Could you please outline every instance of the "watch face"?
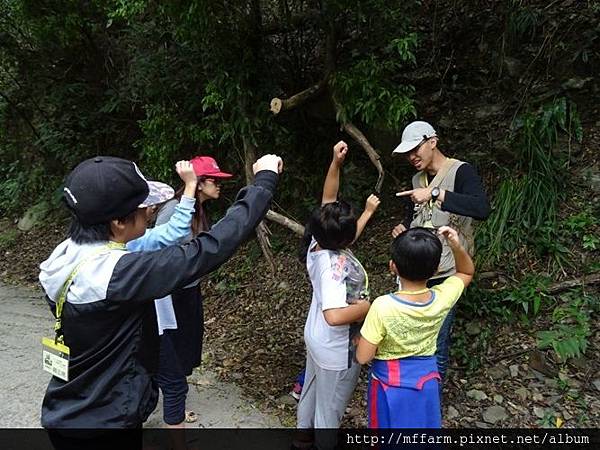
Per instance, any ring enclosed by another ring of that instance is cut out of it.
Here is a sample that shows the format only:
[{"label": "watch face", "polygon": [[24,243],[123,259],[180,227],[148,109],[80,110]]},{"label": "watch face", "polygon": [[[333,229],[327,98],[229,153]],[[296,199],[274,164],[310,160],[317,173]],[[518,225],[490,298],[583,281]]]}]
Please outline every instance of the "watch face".
[{"label": "watch face", "polygon": [[433,198],[437,198],[439,196],[440,192],[439,188],[435,187],[434,189],[433,187],[431,194]]}]

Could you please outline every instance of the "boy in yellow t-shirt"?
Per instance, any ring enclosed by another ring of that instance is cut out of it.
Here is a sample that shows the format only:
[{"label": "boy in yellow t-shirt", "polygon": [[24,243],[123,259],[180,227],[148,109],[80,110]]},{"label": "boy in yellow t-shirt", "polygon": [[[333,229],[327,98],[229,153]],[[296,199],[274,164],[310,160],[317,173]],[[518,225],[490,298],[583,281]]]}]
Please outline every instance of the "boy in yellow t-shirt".
[{"label": "boy in yellow t-shirt", "polygon": [[368,400],[369,428],[441,428],[441,415],[438,385],[440,379],[435,356],[437,335],[447,314],[471,281],[474,273],[474,265],[469,255],[461,245],[456,231],[449,227],[445,226],[438,229],[439,236],[446,239],[454,255],[456,263],[456,273],[441,284],[428,289],[426,283],[436,271],[439,264],[442,248],[440,240],[431,230],[423,228],[413,228],[399,235],[393,243],[390,270],[400,277],[403,290],[379,297],[373,303],[365,319],[356,355],[358,362],[364,364],[373,360],[369,379]]}]

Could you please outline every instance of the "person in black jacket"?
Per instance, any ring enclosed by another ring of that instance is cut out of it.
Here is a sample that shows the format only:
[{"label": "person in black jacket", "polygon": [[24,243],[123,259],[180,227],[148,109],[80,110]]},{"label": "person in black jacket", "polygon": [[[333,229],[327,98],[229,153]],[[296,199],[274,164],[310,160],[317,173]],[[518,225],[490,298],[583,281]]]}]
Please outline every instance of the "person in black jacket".
[{"label": "person in black jacket", "polygon": [[[462,246],[473,256],[474,250],[474,236],[472,224],[473,219],[484,220],[490,215],[490,206],[480,178],[475,169],[471,164],[445,156],[438,147],[438,135],[428,122],[416,121],[411,123],[404,129],[401,142],[392,153],[401,154],[419,171],[412,177],[412,189],[395,194],[400,197],[410,197],[414,205],[413,213],[393,229],[392,234],[394,238],[408,228],[423,227],[435,231],[443,226],[450,226],[457,231]],[[447,316],[438,335],[436,356],[440,375],[444,379],[448,365],[451,330],[455,315],[455,305]],[[451,250],[445,239],[442,239],[442,254],[437,273],[428,282],[428,287],[440,284],[456,272],[455,261]],[[440,399],[442,385],[440,382]]]},{"label": "person in black jacket", "polygon": [[57,246],[48,259],[40,265],[40,280],[52,311],[57,317],[57,339],[70,349],[68,381],[52,376],[43,401],[41,419],[43,427],[52,430],[51,437],[67,449],[64,439],[70,439],[68,429],[141,428],[142,424],[154,409],[157,403],[158,391],[152,377],[158,362],[158,334],[153,300],[167,295],[217,268],[229,258],[266,215],[282,168],[282,159],[274,155],[265,155],[254,164],[255,182],[242,189],[224,217],[207,232],[199,235],[184,245],[177,245],[153,252],[128,252],[124,244],[144,234],[151,206],[166,200],[164,185],[146,181],[134,162],[112,157],[97,157],[82,162],[67,177],[64,189],[64,199],[73,216],[68,239]]}]

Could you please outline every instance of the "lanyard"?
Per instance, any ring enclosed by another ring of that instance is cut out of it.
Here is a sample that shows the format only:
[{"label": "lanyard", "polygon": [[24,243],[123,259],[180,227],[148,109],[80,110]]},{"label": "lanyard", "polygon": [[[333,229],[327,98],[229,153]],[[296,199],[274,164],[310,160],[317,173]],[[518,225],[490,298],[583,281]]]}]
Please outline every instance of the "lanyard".
[{"label": "lanyard", "polygon": [[66,301],[68,291],[74,279],[82,266],[89,261],[106,250],[118,249],[119,250],[125,250],[126,248],[125,244],[113,242],[110,242],[95,250],[80,262],[77,265],[70,274],[62,287],[56,302],[56,321],[54,329],[56,334],[55,343],[58,342],[63,343],[62,328],[62,312],[64,304]]}]

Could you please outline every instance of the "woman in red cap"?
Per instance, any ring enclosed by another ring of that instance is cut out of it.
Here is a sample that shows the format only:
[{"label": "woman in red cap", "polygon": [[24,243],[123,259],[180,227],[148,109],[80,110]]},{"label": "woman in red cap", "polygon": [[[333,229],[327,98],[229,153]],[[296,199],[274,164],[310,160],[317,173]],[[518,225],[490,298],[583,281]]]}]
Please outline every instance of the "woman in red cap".
[{"label": "woman in red cap", "polygon": [[[202,297],[199,280],[155,302],[159,332],[161,337],[159,369],[155,378],[163,396],[163,419],[168,427],[184,427],[185,421],[195,421],[195,416],[193,412],[186,413],[185,404],[188,388],[186,377],[192,373],[193,368],[200,365],[204,326]],[[209,229],[210,225],[205,208],[205,201],[219,199],[221,181],[232,177],[232,174],[221,171],[216,161],[210,156],[196,156],[190,161],[198,180],[196,195],[196,209],[193,216],[191,230],[188,240]],[[183,187],[176,192],[174,199],[163,206],[157,216],[156,225],[168,222],[183,192]]]}]

